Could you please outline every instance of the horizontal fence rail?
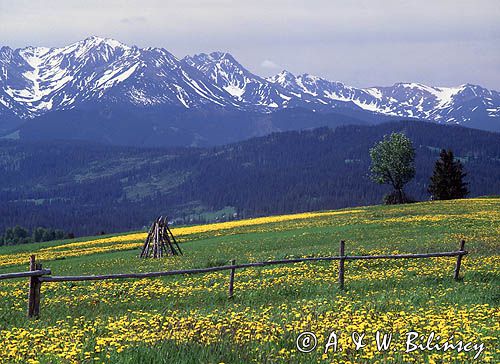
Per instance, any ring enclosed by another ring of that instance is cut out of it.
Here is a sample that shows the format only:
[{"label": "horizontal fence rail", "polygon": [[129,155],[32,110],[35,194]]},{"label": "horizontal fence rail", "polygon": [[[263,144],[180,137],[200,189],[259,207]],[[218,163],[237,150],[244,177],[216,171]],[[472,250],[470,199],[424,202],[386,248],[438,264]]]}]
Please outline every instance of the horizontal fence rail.
[{"label": "horizontal fence rail", "polygon": [[449,252],[422,254],[379,255],[369,256],[349,256],[315,257],[267,261],[261,262],[238,264],[204,268],[165,271],[141,273],[125,273],[101,275],[69,276],[58,276],[42,277],[38,280],[42,282],[60,282],[83,281],[108,280],[115,279],[136,279],[178,275],[185,275],[205,273],[254,267],[259,267],[273,265],[279,265],[313,261],[353,260],[388,259],[404,259],[459,256],[469,254],[465,251],[455,251]]},{"label": "horizontal fence rail", "polygon": [[360,256],[345,256],[344,259],[347,260],[359,260],[382,259],[410,259],[421,258],[444,257],[448,257],[468,255],[468,251],[453,251],[451,252],[442,252],[423,254],[410,254],[388,255],[382,255]]},{"label": "horizontal fence rail", "polygon": [[229,265],[205,268],[139,273],[126,273],[99,275],[71,276],[51,276],[52,273],[50,269],[42,269],[41,264],[35,262],[35,256],[32,255],[30,259],[30,271],[13,273],[0,274],[0,279],[10,279],[28,277],[30,281],[28,305],[28,317],[38,317],[39,313],[40,299],[40,290],[42,282],[64,282],[87,281],[118,279],[137,279],[167,276],[197,274],[221,271],[230,270],[229,293],[229,298],[233,298],[235,274],[236,269],[243,269],[247,268],[298,263],[303,262],[326,261],[339,261],[338,283],[341,290],[344,290],[345,276],[345,261],[356,260],[399,259],[414,259],[440,257],[457,257],[454,273],[454,279],[458,281],[462,257],[468,254],[468,251],[464,250],[465,241],[461,240],[459,251],[412,254],[378,255],[363,255],[355,256],[345,255],[345,241],[340,242],[339,256],[310,257],[290,259],[274,260],[259,262],[236,264],[234,259]]},{"label": "horizontal fence rail", "polygon": [[0,274],[0,280],[7,279],[23,278],[30,277],[40,277],[46,275],[50,275],[52,270],[48,269],[41,269],[43,270],[39,270],[24,272],[18,272],[12,273]]}]

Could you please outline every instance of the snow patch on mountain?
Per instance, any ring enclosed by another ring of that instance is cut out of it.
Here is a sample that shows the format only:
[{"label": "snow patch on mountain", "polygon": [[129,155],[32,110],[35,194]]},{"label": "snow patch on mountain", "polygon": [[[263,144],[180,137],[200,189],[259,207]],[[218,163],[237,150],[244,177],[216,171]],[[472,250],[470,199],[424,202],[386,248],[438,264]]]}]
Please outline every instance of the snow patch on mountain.
[{"label": "snow patch on mountain", "polygon": [[131,67],[123,71],[123,69],[107,70],[101,78],[97,80],[96,85],[97,88],[102,87],[105,89],[111,87],[117,83],[125,81],[127,79],[135,72],[139,65],[138,62]]}]

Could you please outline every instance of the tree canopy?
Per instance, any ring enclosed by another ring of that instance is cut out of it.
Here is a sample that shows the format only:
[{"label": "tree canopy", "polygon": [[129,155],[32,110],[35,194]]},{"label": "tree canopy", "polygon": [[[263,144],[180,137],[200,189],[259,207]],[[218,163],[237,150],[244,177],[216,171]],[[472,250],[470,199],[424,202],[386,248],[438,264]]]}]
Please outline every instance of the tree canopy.
[{"label": "tree canopy", "polygon": [[376,143],[374,147],[370,149],[370,155],[372,162],[370,169],[371,173],[371,177],[376,183],[383,184],[388,184],[392,186],[394,190],[386,202],[393,203],[403,203],[408,202],[408,198],[404,194],[403,188],[415,175],[415,151],[412,142],[407,136],[402,133],[394,133],[384,136],[383,140]]}]

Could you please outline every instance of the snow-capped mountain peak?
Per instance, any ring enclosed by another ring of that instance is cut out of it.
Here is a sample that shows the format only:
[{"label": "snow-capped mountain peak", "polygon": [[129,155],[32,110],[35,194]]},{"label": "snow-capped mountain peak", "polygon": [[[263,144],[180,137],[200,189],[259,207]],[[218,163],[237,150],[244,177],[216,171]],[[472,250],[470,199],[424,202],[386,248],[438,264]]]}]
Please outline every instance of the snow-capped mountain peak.
[{"label": "snow-capped mountain peak", "polygon": [[209,54],[204,53],[186,57],[182,60],[187,64],[197,69],[210,79],[216,85],[228,93],[238,105],[239,108],[258,109],[265,111],[279,107],[284,101],[279,95],[279,93],[271,83],[247,70],[239,63],[234,58],[231,54],[224,52],[213,52]]},{"label": "snow-capped mountain peak", "polygon": [[130,49],[131,47],[121,42],[111,38],[108,38],[96,36],[91,36],[81,41],[74,43],[77,44],[87,44],[92,46],[96,46],[104,44],[110,47],[115,48],[119,48]]},{"label": "snow-capped mountain peak", "polygon": [[296,80],[296,76],[292,73],[286,70],[284,70],[279,73],[278,74],[271,77],[268,77],[267,80],[268,81],[272,83],[277,84],[283,87],[287,87],[292,85],[295,81]]}]

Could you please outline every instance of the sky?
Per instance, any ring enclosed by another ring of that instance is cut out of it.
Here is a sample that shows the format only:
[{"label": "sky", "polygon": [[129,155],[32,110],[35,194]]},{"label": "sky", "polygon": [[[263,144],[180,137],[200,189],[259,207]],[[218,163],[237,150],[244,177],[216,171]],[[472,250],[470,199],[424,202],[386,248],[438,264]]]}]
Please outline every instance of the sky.
[{"label": "sky", "polygon": [[0,0],[0,44],[16,48],[32,45],[54,47],[67,45],[92,35],[112,38],[127,44],[142,47],[163,47],[178,57],[204,52],[219,51],[229,52],[243,65],[256,74],[267,77],[285,69],[297,74],[308,73],[357,87],[385,86],[400,82],[417,82],[437,86],[452,86],[468,83],[477,84],[500,91],[500,0],[309,0],[250,0],[242,1],[220,0],[43,0]]}]

